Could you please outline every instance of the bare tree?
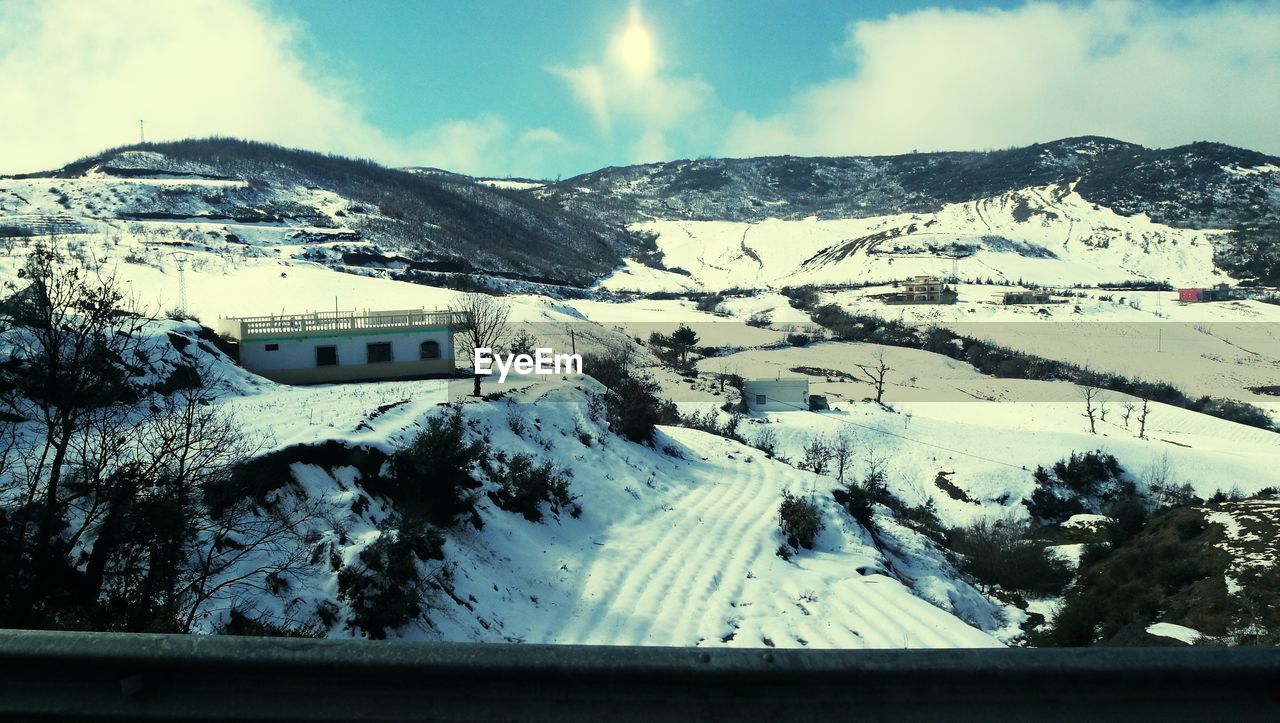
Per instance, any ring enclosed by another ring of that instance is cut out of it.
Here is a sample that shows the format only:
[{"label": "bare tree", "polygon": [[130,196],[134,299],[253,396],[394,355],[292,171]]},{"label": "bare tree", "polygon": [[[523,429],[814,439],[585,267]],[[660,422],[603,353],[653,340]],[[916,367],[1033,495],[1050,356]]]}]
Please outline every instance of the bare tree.
[{"label": "bare tree", "polygon": [[1143,397],[1139,417],[1139,439],[1146,439],[1146,427],[1149,410],[1149,400]]},{"label": "bare tree", "polygon": [[122,306],[123,296],[112,279],[87,277],[43,249],[36,249],[22,277],[29,283],[0,304],[8,364],[0,365],[0,412],[10,468],[5,471],[4,515],[0,515],[0,625],[91,626],[97,629],[187,631],[208,601],[248,586],[268,587],[294,570],[304,549],[294,533],[309,518],[307,501],[252,499],[235,473],[261,447],[244,438],[241,424],[217,410],[206,369],[193,368],[196,386],[164,396],[133,382],[131,372],[155,371],[164,349],[145,328],[151,320]]},{"label": "bare tree", "polygon": [[888,372],[892,371],[885,361],[883,348],[880,348],[876,355],[876,365],[854,364],[875,388],[876,392],[875,402],[883,406],[882,398],[885,386],[885,380]]},{"label": "bare tree", "polygon": [[740,373],[738,365],[725,365],[722,370],[719,376],[719,391],[724,393],[727,385],[740,390],[742,386],[743,379]]},{"label": "bare tree", "polygon": [[866,470],[864,485],[868,490],[884,490],[887,486],[887,459],[880,454],[874,444],[868,443],[865,448],[866,452],[863,460]]},{"label": "bare tree", "polygon": [[1160,459],[1149,466],[1144,475],[1147,488],[1153,491],[1163,490],[1172,486],[1173,480],[1173,470],[1167,452],[1162,454]]},{"label": "bare tree", "polygon": [[[475,365],[475,350],[485,348],[496,350],[501,346],[509,331],[507,319],[510,311],[509,304],[493,296],[475,293],[465,295],[449,307],[458,317],[455,321],[455,332],[459,334],[474,369]],[[480,396],[482,375],[475,372],[473,396]]]},{"label": "bare tree", "polygon": [[1092,434],[1096,434],[1096,420],[1098,412],[1097,403],[1100,391],[1097,387],[1085,386],[1081,388],[1081,394],[1085,404],[1085,411],[1082,416],[1086,417],[1089,421],[1089,430]]},{"label": "bare tree", "polygon": [[248,589],[269,595],[288,589],[289,582],[304,569],[307,559],[307,546],[303,543],[308,524],[319,517],[318,502],[291,499],[260,508],[250,499],[239,499],[217,516],[198,517],[190,565],[185,568],[174,593],[183,629],[191,631],[211,601],[234,599]]},{"label": "bare tree", "polygon": [[806,469],[820,475],[825,474],[834,452],[832,448],[821,435],[811,439],[803,449],[803,458],[797,466],[802,469]]},{"label": "bare tree", "polygon": [[8,495],[24,521],[0,553],[0,570],[8,569],[15,579],[0,582],[10,587],[7,597],[15,623],[22,624],[35,601],[46,597],[59,584],[53,579],[68,548],[64,531],[67,513],[94,488],[81,480],[95,469],[94,455],[77,455],[77,443],[96,429],[112,429],[133,400],[125,368],[147,357],[148,338],[141,332],[149,320],[135,310],[120,308],[125,296],[113,277],[88,275],[42,244],[34,247],[18,277],[25,283],[0,303],[0,326],[4,326],[8,361],[0,370],[0,418],[25,422],[35,443],[24,445],[11,462],[10,492],[19,491],[18,498]]},{"label": "bare tree", "polygon": [[183,631],[190,632],[209,601],[225,599],[247,591],[278,592],[304,565],[307,547],[301,543],[305,525],[318,517],[318,502],[281,493],[265,501],[247,495],[238,476],[265,447],[265,441],[244,436],[240,421],[211,405],[207,370],[199,370],[200,385],[169,397],[142,429],[139,457],[151,465],[170,512],[177,515],[183,528],[163,542],[158,562],[169,567],[155,570],[154,604]]},{"label": "bare tree", "polygon": [[755,448],[763,452],[769,457],[773,457],[777,449],[777,436],[775,431],[771,428],[766,426],[756,433],[751,443]]},{"label": "bare tree", "polygon": [[851,464],[854,452],[854,446],[852,441],[847,435],[841,434],[837,438],[833,448],[833,460],[835,464],[838,481],[843,484],[845,480],[845,475]]},{"label": "bare tree", "polygon": [[1124,427],[1128,430],[1130,422],[1132,414],[1136,408],[1136,405],[1131,401],[1124,401],[1120,404],[1124,411],[1123,422]]}]

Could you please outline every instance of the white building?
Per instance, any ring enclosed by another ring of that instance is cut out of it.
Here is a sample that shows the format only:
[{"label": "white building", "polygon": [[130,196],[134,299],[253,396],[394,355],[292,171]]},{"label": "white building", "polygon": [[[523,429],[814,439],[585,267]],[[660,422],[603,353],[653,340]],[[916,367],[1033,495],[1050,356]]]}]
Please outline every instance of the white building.
[{"label": "white building", "polygon": [[456,369],[453,330],[459,320],[456,312],[418,310],[322,312],[306,314],[219,319],[217,331],[239,342],[239,360],[243,367],[274,381],[291,384],[376,380],[452,375]]},{"label": "white building", "polygon": [[780,379],[761,379],[744,381],[742,395],[748,411],[753,412],[788,411],[807,411],[809,407],[809,383],[807,378],[794,378]]}]

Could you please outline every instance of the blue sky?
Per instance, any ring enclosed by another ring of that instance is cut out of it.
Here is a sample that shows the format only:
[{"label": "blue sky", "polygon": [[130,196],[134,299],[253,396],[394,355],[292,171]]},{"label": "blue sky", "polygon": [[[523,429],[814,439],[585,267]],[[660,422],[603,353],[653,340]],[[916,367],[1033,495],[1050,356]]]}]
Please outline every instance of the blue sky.
[{"label": "blue sky", "polygon": [[[986,0],[962,2],[813,2],[692,0],[632,4],[596,2],[448,2],[311,0],[301,3],[273,0],[271,11],[304,27],[306,56],[315,66],[358,83],[370,121],[396,134],[409,135],[425,125],[490,113],[520,119],[528,125],[551,128],[575,143],[543,171],[570,174],[633,161],[628,134],[602,134],[575,104],[572,91],[548,69],[591,62],[626,22],[632,7],[637,7],[672,72],[699,77],[713,89],[717,102],[711,125],[730,122],[733,108],[759,115],[782,111],[789,96],[857,66],[846,46],[849,27],[856,22],[940,6],[959,9],[1014,7],[1023,3]],[[717,154],[715,143],[703,138],[684,138],[670,146],[674,158]]]},{"label": "blue sky", "polygon": [[571,2],[340,0],[0,0],[0,105],[28,112],[0,115],[0,171],[34,170],[136,139],[137,118],[145,118],[152,140],[221,133],[370,158],[393,165],[433,165],[483,175],[566,176],[609,165],[703,156],[878,154],[922,150],[997,148],[1092,132],[1161,147],[1213,139],[1280,155],[1280,3],[1261,0],[1168,1],[1088,0],[993,2],[765,2],[758,0],[678,0],[631,3]]},{"label": "blue sky", "polygon": [[[319,66],[360,83],[373,122],[402,133],[411,133],[424,123],[491,112],[523,117],[532,122],[586,133],[590,125],[572,106],[572,95],[546,68],[590,61],[627,19],[630,6],[620,3],[550,1],[535,3],[505,0],[486,2],[308,0],[303,3],[274,0],[271,11],[302,24],[308,37],[307,56]],[[651,2],[639,6],[670,64],[685,73],[702,75],[726,106],[761,113],[777,112],[792,93],[850,68],[851,60],[842,50],[851,23],[940,4],[927,2],[784,2],[691,0],[683,2]],[[1019,3],[985,1],[944,3],[955,8],[1013,7]]]}]

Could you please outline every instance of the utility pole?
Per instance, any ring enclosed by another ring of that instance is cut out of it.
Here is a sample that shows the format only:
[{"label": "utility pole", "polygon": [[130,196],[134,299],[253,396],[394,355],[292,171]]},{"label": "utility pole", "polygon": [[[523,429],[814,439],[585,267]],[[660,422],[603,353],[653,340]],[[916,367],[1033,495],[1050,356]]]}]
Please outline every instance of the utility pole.
[{"label": "utility pole", "polygon": [[574,327],[570,327],[571,349],[571,354],[576,354],[576,339]]},{"label": "utility pole", "polygon": [[139,121],[140,137],[140,143],[145,144],[145,137],[144,120],[140,119]]},{"label": "utility pole", "polygon": [[179,296],[179,311],[184,314],[187,312],[188,301],[187,296],[187,289],[185,275],[185,258],[179,257],[178,262]]},{"label": "utility pole", "polygon": [[178,307],[177,311],[185,315],[187,311],[188,302],[187,291],[187,287],[185,275],[185,264],[189,255],[187,252],[178,251],[168,254],[176,259],[178,270]]}]

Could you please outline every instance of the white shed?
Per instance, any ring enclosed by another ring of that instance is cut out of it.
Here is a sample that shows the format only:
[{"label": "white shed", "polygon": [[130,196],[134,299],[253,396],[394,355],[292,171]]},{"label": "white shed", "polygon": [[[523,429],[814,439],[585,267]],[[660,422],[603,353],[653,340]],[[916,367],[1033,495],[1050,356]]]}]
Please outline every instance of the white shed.
[{"label": "white shed", "polygon": [[809,407],[809,383],[807,378],[750,379],[744,382],[742,393],[747,409],[752,412],[789,411],[807,411]]}]

